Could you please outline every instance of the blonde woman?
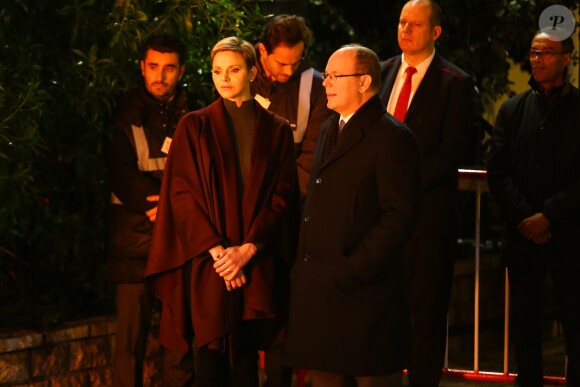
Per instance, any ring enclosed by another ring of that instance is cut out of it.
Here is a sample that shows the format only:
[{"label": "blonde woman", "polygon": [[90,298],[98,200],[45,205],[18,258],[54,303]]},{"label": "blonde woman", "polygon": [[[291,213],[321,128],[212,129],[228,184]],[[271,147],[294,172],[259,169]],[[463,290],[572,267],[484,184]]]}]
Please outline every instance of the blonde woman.
[{"label": "blonde woman", "polygon": [[[213,81],[220,98],[206,108],[188,114],[180,121],[168,156],[147,273],[157,295],[163,302],[159,340],[169,355],[178,354],[174,359],[191,351],[191,338],[195,333],[196,386],[258,386],[257,355],[262,336],[262,321],[276,315],[276,274],[280,272],[294,251],[295,222],[291,218],[296,214],[299,195],[291,129],[287,121],[264,109],[250,97],[250,84],[256,75],[256,54],[251,44],[234,36],[218,41],[211,52]],[[181,359],[164,366],[166,385],[185,385],[189,382],[180,365]]]}]

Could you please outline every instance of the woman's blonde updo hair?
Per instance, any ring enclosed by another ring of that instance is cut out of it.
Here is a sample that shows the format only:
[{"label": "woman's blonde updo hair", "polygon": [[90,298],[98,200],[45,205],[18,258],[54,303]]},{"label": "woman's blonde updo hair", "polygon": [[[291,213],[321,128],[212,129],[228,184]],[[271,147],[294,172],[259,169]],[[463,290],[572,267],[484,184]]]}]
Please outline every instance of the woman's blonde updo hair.
[{"label": "woman's blonde updo hair", "polygon": [[249,70],[256,66],[256,62],[257,58],[255,50],[253,46],[248,42],[242,39],[233,36],[231,37],[227,37],[223,39],[216,43],[211,52],[211,57],[212,63],[216,54],[220,52],[227,51],[232,51],[241,54]]}]

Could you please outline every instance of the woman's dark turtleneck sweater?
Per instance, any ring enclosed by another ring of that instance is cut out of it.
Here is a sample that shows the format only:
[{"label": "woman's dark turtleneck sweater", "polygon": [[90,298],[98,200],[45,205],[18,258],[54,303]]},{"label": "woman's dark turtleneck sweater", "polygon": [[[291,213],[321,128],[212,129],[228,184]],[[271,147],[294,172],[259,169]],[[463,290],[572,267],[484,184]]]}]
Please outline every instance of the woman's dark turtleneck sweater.
[{"label": "woman's dark turtleneck sweater", "polygon": [[238,179],[243,190],[250,166],[251,153],[255,135],[255,111],[253,99],[246,100],[238,107],[236,102],[224,99],[224,104],[227,115],[228,128],[232,136],[237,155],[239,161],[238,166]]}]

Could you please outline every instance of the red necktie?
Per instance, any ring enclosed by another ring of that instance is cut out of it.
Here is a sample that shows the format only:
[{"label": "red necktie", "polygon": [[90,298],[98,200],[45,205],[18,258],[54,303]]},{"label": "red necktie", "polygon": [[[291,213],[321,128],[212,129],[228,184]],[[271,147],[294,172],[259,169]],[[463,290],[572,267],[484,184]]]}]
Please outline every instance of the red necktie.
[{"label": "red necktie", "polygon": [[399,93],[394,113],[394,116],[401,121],[404,122],[405,117],[409,103],[412,85],[412,77],[417,71],[417,69],[413,67],[407,67],[406,72],[406,77],[403,85]]}]

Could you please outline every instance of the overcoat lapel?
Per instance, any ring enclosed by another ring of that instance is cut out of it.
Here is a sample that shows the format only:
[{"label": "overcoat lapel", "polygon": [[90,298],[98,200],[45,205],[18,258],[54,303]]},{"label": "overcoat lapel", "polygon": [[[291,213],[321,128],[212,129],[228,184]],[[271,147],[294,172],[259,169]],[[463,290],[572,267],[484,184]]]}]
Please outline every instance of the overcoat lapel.
[{"label": "overcoat lapel", "polygon": [[[272,117],[262,114],[261,107],[254,101],[255,117],[255,126],[254,137],[251,155],[250,168],[250,172],[247,177],[242,199],[242,207],[244,226],[244,233],[247,234],[257,212],[261,209],[255,204],[260,202],[260,194],[263,190],[264,179],[266,175],[269,164],[269,158],[271,151],[269,146],[272,142]],[[268,130],[260,131],[260,128],[267,128]]]},{"label": "overcoat lapel", "polygon": [[[220,184],[223,188],[222,194],[224,198],[214,198],[216,202],[216,206],[213,210],[221,219],[224,223],[226,230],[220,230],[223,235],[229,235],[231,239],[228,243],[234,245],[238,245],[242,239],[242,228],[240,223],[239,202],[239,192],[240,188],[238,184],[238,164],[237,155],[225,117],[227,116],[225,110],[221,97],[209,109],[209,118],[217,146],[218,154],[218,160],[215,160],[216,166],[222,172],[217,174],[222,180]],[[220,210],[217,204],[223,200],[225,213],[220,215]]]},{"label": "overcoat lapel", "polygon": [[[322,166],[321,170],[322,169],[333,162],[340,158],[345,154],[361,140],[363,136],[362,127],[364,126],[364,122],[357,122],[354,120],[355,116],[353,116],[349,122],[344,126],[343,131],[338,140],[336,146],[334,150],[330,155]],[[334,125],[338,125],[338,122],[335,123],[333,122]]]},{"label": "overcoat lapel", "polygon": [[[377,95],[368,101],[357,111],[343,128],[343,132],[339,138],[336,146],[334,150],[320,168],[322,170],[327,166],[346,154],[359,142],[364,138],[364,127],[375,120],[377,117],[386,112]],[[334,125],[338,125],[339,116],[337,116],[330,121],[330,125]],[[326,138],[328,138],[328,134],[332,127],[330,126],[326,132]]]}]

